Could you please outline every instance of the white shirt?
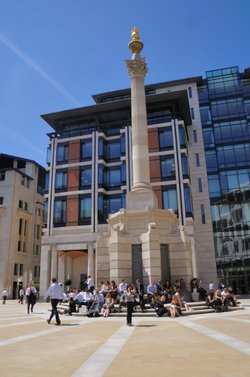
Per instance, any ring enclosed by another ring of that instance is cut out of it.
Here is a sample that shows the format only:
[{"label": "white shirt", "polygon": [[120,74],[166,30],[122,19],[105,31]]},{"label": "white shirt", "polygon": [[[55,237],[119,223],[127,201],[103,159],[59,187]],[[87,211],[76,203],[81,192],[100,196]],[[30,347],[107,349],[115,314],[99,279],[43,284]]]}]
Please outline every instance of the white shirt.
[{"label": "white shirt", "polygon": [[54,299],[63,300],[63,290],[59,283],[52,283],[46,292],[44,298],[46,301],[46,298],[50,296],[50,299]]},{"label": "white shirt", "polygon": [[35,295],[37,292],[36,288],[32,286],[33,287],[28,287],[25,292],[25,295],[28,296],[31,294],[32,291]]},{"label": "white shirt", "polygon": [[94,286],[94,282],[92,278],[88,278],[87,281],[88,289],[89,289]]},{"label": "white shirt", "polygon": [[125,282],[121,282],[119,285],[119,289],[118,287],[120,293],[124,293],[125,289],[126,291],[127,285]]}]

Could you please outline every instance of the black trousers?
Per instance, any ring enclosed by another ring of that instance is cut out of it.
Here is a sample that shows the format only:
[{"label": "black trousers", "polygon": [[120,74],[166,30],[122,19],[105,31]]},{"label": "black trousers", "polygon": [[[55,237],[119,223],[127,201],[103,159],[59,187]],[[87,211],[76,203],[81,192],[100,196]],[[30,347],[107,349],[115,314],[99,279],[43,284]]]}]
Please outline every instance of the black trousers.
[{"label": "black trousers", "polygon": [[51,314],[49,320],[50,323],[52,319],[55,314],[56,322],[58,324],[62,323],[60,321],[59,315],[57,310],[57,306],[60,301],[59,299],[51,299],[51,303],[52,309]]},{"label": "black trousers", "polygon": [[128,302],[126,303],[127,307],[127,324],[131,324],[132,322],[132,316],[134,304],[134,302]]}]

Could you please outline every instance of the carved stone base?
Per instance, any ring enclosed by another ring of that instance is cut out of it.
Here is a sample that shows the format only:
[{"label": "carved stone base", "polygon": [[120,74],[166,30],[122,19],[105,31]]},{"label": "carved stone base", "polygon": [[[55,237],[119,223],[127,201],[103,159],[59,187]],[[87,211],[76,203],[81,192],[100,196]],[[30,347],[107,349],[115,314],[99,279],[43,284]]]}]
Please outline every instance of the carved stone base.
[{"label": "carved stone base", "polygon": [[162,245],[165,245],[168,252],[168,256],[170,271],[170,275],[172,282],[182,277],[188,285],[192,277],[191,245],[189,238],[182,227],[180,227],[176,215],[170,210],[163,210],[148,208],[133,210],[122,209],[109,217],[109,231],[101,235],[96,244],[96,267],[97,281],[106,280],[114,280],[118,283],[123,279],[128,282],[132,282],[132,271],[135,271],[135,266],[132,266],[132,245],[141,245],[143,276],[143,283],[147,284],[152,280],[163,280],[162,272],[164,269],[162,265]]}]

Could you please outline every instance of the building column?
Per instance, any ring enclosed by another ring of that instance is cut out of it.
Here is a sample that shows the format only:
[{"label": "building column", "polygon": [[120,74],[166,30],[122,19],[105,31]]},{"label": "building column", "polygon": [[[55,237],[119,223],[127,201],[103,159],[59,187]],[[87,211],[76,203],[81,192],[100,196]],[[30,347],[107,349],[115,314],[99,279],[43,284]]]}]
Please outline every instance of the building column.
[{"label": "building column", "polygon": [[41,251],[40,268],[41,268],[40,275],[40,289],[39,291],[40,297],[43,297],[50,284],[51,277],[50,272],[51,274],[50,264],[51,266],[51,250],[50,245],[42,245]]},{"label": "building column", "polygon": [[94,280],[95,273],[94,268],[94,253],[93,244],[91,243],[92,244],[88,244],[88,259],[87,274],[91,276]]},{"label": "building column", "polygon": [[58,282],[64,284],[65,280],[65,254],[61,254],[63,255],[59,256],[58,261]]},{"label": "building column", "polygon": [[71,279],[71,281],[73,277],[72,274],[72,260],[70,256],[66,255],[65,258],[65,279]]},{"label": "building column", "polygon": [[53,244],[51,248],[51,277],[53,277],[58,278],[58,269],[57,252],[57,245],[55,244]]}]

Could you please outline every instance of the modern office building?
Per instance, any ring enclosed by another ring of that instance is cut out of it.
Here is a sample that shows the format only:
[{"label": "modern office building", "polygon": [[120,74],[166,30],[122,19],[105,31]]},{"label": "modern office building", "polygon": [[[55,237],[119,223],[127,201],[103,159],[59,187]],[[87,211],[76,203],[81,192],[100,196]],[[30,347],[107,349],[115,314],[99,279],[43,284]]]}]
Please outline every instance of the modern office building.
[{"label": "modern office building", "polygon": [[245,69],[241,74],[237,66],[224,69],[206,72],[206,78],[199,83],[198,91],[206,161],[211,209],[213,224],[213,233],[217,265],[217,270],[219,279],[232,285],[239,292],[250,293],[250,68]]},{"label": "modern office building", "polygon": [[[188,238],[191,250],[191,275],[200,278],[206,286],[210,280],[221,280],[226,284],[231,284],[239,292],[250,292],[250,214],[249,189],[250,167],[250,68],[241,73],[237,67],[206,72],[206,78],[200,76],[149,85],[145,87],[150,170],[150,182],[158,201],[159,208],[173,210],[177,217],[179,227]],[[73,286],[79,287],[89,274],[96,277],[108,280],[120,275],[110,274],[111,261],[98,258],[98,242],[109,233],[113,215],[126,208],[126,198],[131,189],[133,180],[131,126],[131,89],[125,89],[93,96],[95,105],[43,115],[43,119],[52,127],[53,132],[49,134],[45,201],[47,217],[42,244],[41,267],[41,290],[46,289],[53,274],[62,282],[71,278]],[[157,278],[172,280],[183,277],[181,266],[178,275],[171,273],[173,261],[176,254],[166,257],[171,238],[162,244],[161,261],[165,266]],[[141,276],[140,245],[137,241],[131,248],[131,274],[124,277],[132,279],[138,275],[148,284],[145,274]]]},{"label": "modern office building", "polygon": [[44,213],[44,195],[45,169],[34,161],[14,156],[4,154],[0,154],[0,285],[1,289],[7,288],[8,292],[9,298],[17,298],[20,287],[26,288],[30,280],[39,284],[40,278],[40,268],[41,242]]}]

